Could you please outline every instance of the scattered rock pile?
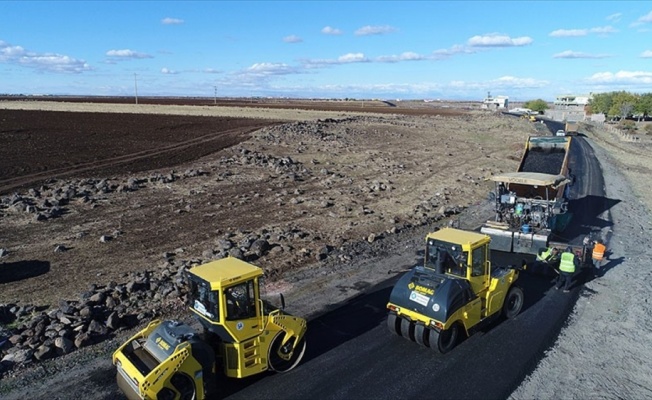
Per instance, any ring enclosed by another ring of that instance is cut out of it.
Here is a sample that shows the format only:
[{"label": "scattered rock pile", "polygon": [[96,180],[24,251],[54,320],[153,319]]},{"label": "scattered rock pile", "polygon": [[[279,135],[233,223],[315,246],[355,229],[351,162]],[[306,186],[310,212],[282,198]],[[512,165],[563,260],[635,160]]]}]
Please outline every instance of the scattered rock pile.
[{"label": "scattered rock pile", "polygon": [[181,174],[177,174],[173,171],[167,174],[156,173],[149,176],[140,178],[130,177],[122,180],[114,179],[98,179],[90,178],[70,181],[60,180],[50,180],[38,189],[31,188],[26,193],[15,193],[0,197],[0,218],[7,213],[25,213],[33,215],[36,221],[45,221],[62,216],[69,211],[66,206],[73,204],[90,204],[91,208],[96,206],[99,200],[105,199],[107,194],[114,192],[130,192],[138,190],[144,187],[149,183],[162,183],[166,184],[181,179],[205,175],[205,171],[190,169]]},{"label": "scattered rock pile", "polygon": [[111,282],[104,286],[93,285],[76,300],[61,300],[58,306],[47,311],[40,307],[30,305],[0,304],[0,324],[11,327],[0,333],[0,368],[4,370],[70,353],[76,349],[105,340],[121,329],[133,327],[143,321],[149,320],[165,311],[170,311],[183,306],[187,292],[184,276],[184,272],[191,263],[185,262],[176,268],[172,263],[167,263],[156,271],[146,271],[125,276],[127,283],[121,284]]}]

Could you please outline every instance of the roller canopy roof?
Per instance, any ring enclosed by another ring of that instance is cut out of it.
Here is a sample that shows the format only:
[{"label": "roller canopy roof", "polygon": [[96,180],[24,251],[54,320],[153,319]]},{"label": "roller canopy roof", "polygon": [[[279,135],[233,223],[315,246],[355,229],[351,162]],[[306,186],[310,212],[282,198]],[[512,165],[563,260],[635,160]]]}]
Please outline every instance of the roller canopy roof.
[{"label": "roller canopy roof", "polygon": [[498,182],[529,185],[532,186],[551,186],[554,188],[562,184],[568,183],[569,179],[562,175],[558,175],[530,172],[513,172],[493,176],[489,179],[493,181]]}]

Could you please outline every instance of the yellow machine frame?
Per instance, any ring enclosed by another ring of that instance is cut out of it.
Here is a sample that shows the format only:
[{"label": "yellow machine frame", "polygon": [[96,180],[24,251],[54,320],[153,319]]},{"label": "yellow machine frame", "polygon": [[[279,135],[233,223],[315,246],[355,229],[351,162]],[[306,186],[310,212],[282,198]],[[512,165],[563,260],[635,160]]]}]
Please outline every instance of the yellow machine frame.
[{"label": "yellow machine frame", "polygon": [[[196,299],[190,309],[197,317],[211,339],[207,342],[215,350],[215,357],[220,361],[226,377],[241,378],[260,373],[269,369],[284,372],[292,368],[299,362],[305,350],[305,333],[308,325],[305,319],[286,314],[282,310],[274,308],[260,298],[259,282],[263,272],[260,268],[235,258],[229,257],[192,268],[188,272],[191,287],[202,287],[203,293],[209,293],[212,299],[218,299],[213,310]],[[175,349],[161,336],[156,337],[157,350],[168,356],[160,361],[145,350],[144,343],[159,327],[164,322],[154,321],[124,344],[113,354],[113,361],[118,370],[118,384],[129,399],[156,399],[160,390],[173,390],[177,396],[171,399],[181,399],[181,394],[170,382],[171,375],[182,374],[192,379],[197,400],[204,400],[206,380],[200,363],[193,356],[191,345],[188,341],[177,344]],[[249,314],[243,317],[237,317],[233,314],[236,307],[233,299],[227,297],[228,289],[245,287],[248,292]],[[145,367],[132,362],[137,358]],[[213,364],[212,373],[217,373]]]}]

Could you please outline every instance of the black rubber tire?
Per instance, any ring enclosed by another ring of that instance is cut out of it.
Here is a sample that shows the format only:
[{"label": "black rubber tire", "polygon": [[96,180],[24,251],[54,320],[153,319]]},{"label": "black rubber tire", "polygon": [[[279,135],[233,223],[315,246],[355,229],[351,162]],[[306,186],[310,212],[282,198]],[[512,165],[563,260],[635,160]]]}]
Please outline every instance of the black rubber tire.
[{"label": "black rubber tire", "polygon": [[442,354],[445,354],[452,350],[456,345],[458,341],[460,330],[459,325],[460,324],[456,323],[447,329],[439,332],[433,329],[429,329],[429,343],[431,348],[438,351]]},{"label": "black rubber tire", "polygon": [[401,332],[401,336],[402,336],[407,339],[414,341],[414,323],[411,322],[406,319],[402,318],[401,319],[401,326],[400,324]]},{"label": "black rubber tire", "polygon": [[302,359],[306,349],[306,340],[305,335],[297,344],[291,357],[288,361],[284,359],[278,354],[281,350],[281,344],[286,333],[282,331],[275,336],[269,349],[268,360],[269,368],[274,371],[281,373],[287,372],[293,369]]},{"label": "black rubber tire", "polygon": [[423,346],[428,346],[427,341],[428,343],[428,337],[429,333],[427,328],[424,326],[420,324],[416,324],[414,330],[414,338],[416,343]]},{"label": "black rubber tire", "polygon": [[387,318],[387,326],[389,330],[391,333],[399,336],[401,335],[400,326],[400,319],[396,314],[390,313]]},{"label": "black rubber tire", "polygon": [[520,312],[523,306],[524,302],[524,294],[521,288],[516,286],[512,286],[509,290],[504,302],[503,307],[503,314],[507,319],[511,319],[517,316]]},{"label": "black rubber tire", "polygon": [[196,392],[195,387],[191,379],[187,376],[183,374],[177,373],[171,378],[171,383],[180,394],[180,400],[196,400]]}]

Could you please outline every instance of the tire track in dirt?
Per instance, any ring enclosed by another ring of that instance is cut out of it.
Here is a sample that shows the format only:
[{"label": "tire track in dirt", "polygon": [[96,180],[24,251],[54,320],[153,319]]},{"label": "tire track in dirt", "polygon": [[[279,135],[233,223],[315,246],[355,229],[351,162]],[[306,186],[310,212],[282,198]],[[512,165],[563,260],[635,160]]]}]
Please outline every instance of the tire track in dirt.
[{"label": "tire track in dirt", "polygon": [[179,143],[153,149],[91,162],[87,162],[66,167],[55,168],[16,177],[0,179],[0,193],[6,193],[18,188],[53,178],[58,178],[130,164],[139,161],[162,157],[172,158],[172,155],[181,153],[185,150],[203,145],[218,140],[225,144],[215,151],[233,146],[247,139],[249,134],[267,125],[261,125],[253,127],[241,127],[208,134]]}]

